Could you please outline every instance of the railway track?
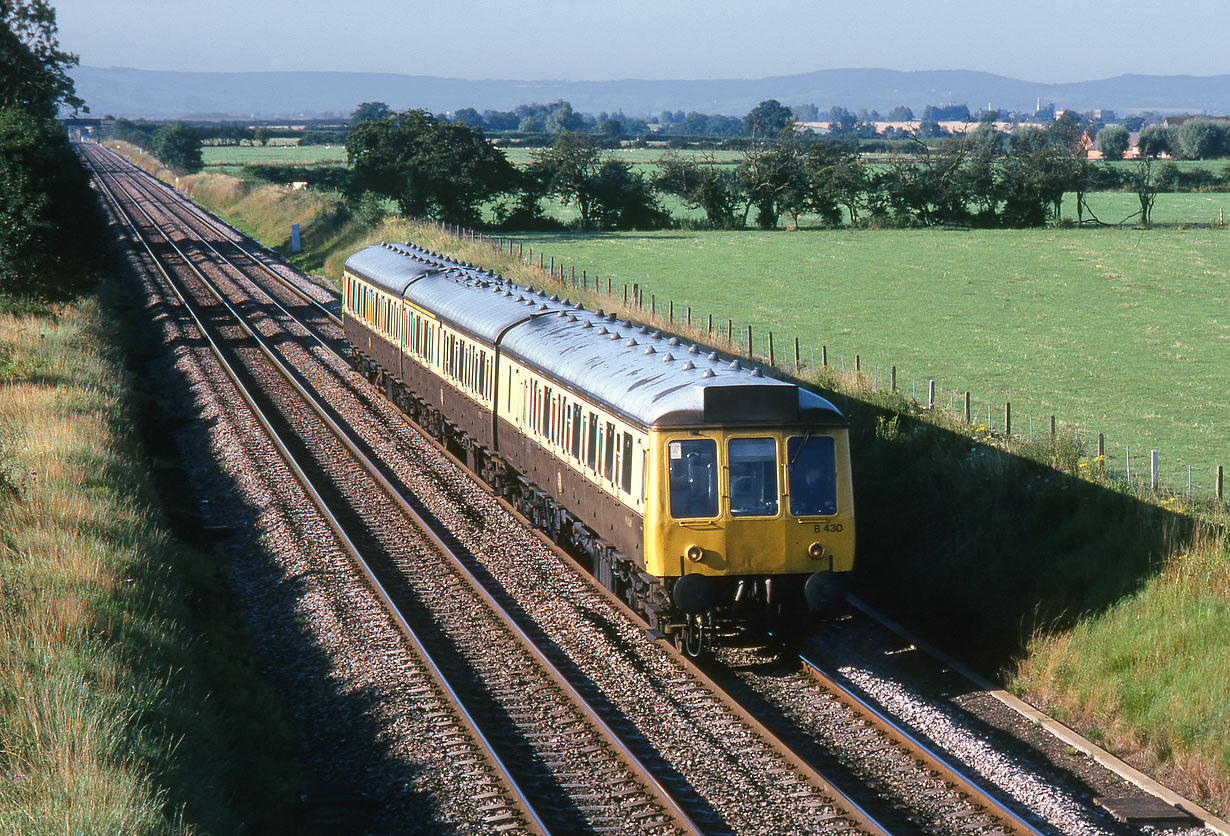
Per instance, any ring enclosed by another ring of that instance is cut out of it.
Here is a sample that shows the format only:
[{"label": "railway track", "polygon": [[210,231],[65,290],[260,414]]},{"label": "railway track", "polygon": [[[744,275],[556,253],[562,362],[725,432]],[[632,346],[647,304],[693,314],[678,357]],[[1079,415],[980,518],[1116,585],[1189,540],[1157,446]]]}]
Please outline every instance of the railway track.
[{"label": "railway track", "polygon": [[[502,503],[488,495],[476,500],[472,482],[438,461],[438,450],[409,429],[368,386],[358,385],[336,353],[340,332],[325,300],[304,301],[321,289],[301,286],[290,272],[265,263],[236,235],[191,208],[173,203],[143,216],[148,235],[165,223],[185,224],[208,243],[145,245],[188,270],[189,296],[202,298],[200,328],[218,331],[219,343],[243,360],[235,379],[265,380],[269,360],[256,360],[258,334],[296,392],[262,383],[251,408],[277,406],[268,427],[293,437],[283,444],[291,458],[309,457],[302,479],[318,488],[322,503],[341,502],[330,527],[359,554],[378,555],[365,572],[391,611],[401,607],[402,632],[424,634],[422,656],[440,654],[435,676],[455,682],[425,689],[458,708],[439,711],[446,729],[464,729],[467,718],[499,717],[500,731],[466,730],[465,759],[487,743],[488,776],[481,785],[487,826],[577,832],[822,832],[1036,833],[1030,824],[972,783],[962,783],[903,740],[900,730],[870,730],[865,714],[816,710],[832,700],[813,690],[794,694],[795,704],[811,705],[811,724],[854,730],[823,735],[760,692],[749,700],[787,718],[770,729],[723,689],[670,649],[652,646],[628,620],[621,604],[581,574],[560,573],[548,558],[524,559],[528,540],[550,552],[540,538],[491,523]],[[98,149],[89,149],[101,177],[123,178],[127,199],[164,203],[174,195]],[[814,764],[830,766],[841,776],[835,784],[820,775]],[[508,766],[533,766],[525,779],[511,774]],[[228,262],[229,276],[209,281],[206,277]],[[242,298],[223,317],[223,297]],[[230,320],[252,320],[242,334]],[[836,785],[856,787],[850,799]],[[423,533],[407,544],[409,528]],[[896,766],[866,766],[878,759]]]}]

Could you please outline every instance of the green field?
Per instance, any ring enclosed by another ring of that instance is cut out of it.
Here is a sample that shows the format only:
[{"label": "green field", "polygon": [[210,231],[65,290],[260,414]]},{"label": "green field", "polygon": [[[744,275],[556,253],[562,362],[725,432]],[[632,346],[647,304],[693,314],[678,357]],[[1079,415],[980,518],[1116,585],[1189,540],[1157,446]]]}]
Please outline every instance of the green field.
[{"label": "green field", "polygon": [[667,232],[520,236],[519,241],[605,282],[646,284],[660,311],[674,298],[677,318],[691,305],[695,323],[712,313],[722,327],[730,317],[740,333],[751,323],[758,352],[769,328],[774,332],[778,355],[799,336],[805,362],[827,345],[830,365],[852,367],[859,354],[864,372],[886,386],[890,365],[897,365],[899,387],[925,401],[928,379],[936,379],[942,406],[971,390],[977,416],[1002,429],[1004,401],[1012,402],[1014,431],[1028,434],[1031,414],[1037,432],[1052,413],[1087,437],[1103,431],[1111,464],[1121,471],[1130,453],[1134,473],[1144,473],[1149,449],[1158,449],[1163,480],[1185,489],[1189,464],[1196,491],[1209,491],[1215,466],[1230,464],[1230,236],[1222,230],[1051,229],[1023,231],[939,231]]},{"label": "green field", "polygon": [[341,144],[328,146],[271,146],[267,147],[251,146],[202,146],[202,156],[206,166],[240,166],[250,164],[285,164],[308,165],[345,162],[347,153]]}]

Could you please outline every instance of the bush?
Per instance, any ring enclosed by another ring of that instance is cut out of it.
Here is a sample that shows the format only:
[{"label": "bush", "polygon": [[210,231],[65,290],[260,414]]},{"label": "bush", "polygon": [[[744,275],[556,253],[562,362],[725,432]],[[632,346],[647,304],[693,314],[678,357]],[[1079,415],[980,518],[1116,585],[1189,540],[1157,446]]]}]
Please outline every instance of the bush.
[{"label": "bush", "polygon": [[66,301],[96,286],[103,248],[103,220],[85,168],[54,119],[35,116],[16,109],[0,111],[0,294],[48,302]]}]

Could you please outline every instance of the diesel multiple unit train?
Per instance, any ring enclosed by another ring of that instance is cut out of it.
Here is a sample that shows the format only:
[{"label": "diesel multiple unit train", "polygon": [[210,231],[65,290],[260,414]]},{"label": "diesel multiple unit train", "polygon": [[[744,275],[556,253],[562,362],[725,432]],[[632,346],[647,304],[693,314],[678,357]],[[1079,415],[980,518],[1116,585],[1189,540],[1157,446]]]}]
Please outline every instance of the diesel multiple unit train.
[{"label": "diesel multiple unit train", "polygon": [[510,282],[497,275],[406,244],[384,244],[360,250],[346,261],[344,275],[344,331],[354,368],[554,540],[591,560],[594,575],[644,616],[652,629],[695,654],[711,641],[749,627],[785,629],[831,609],[844,598],[844,577],[853,567],[854,525],[847,420],[829,400],[643,325]]}]

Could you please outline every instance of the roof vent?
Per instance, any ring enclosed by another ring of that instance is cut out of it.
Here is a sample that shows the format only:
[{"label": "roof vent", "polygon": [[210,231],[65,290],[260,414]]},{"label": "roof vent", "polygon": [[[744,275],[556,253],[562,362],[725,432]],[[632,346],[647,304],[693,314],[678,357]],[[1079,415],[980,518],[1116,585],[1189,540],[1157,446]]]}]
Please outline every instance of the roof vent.
[{"label": "roof vent", "polygon": [[742,368],[741,363],[737,358],[728,366],[732,370],[738,370]]},{"label": "roof vent", "polygon": [[567,318],[568,323],[569,322],[574,323],[578,321],[577,317],[575,315],[569,314]]},{"label": "roof vent", "polygon": [[647,346],[644,350],[644,355],[651,355],[657,352],[656,351],[653,346]]},{"label": "roof vent", "polygon": [[704,378],[711,378],[716,376],[716,373],[711,369],[706,369],[701,376]]},{"label": "roof vent", "polygon": [[556,312],[556,316],[559,317],[564,317],[568,315],[566,311],[560,310]]},{"label": "roof vent", "polygon": [[583,304],[584,303],[579,302],[574,305],[575,309],[583,311],[585,308]]},{"label": "roof vent", "polygon": [[586,329],[593,328],[593,323],[588,320],[585,320],[581,327]]},{"label": "roof vent", "polygon": [[680,346],[680,340],[676,337],[672,337],[668,340],[668,344],[672,346]]},{"label": "roof vent", "polygon": [[695,369],[695,364],[689,360],[684,365],[682,368],[689,371]]},{"label": "roof vent", "polygon": [[621,335],[617,332],[611,332],[608,338],[613,341],[621,339]]},{"label": "roof vent", "polygon": [[699,349],[697,345],[693,344],[689,348],[688,350],[690,354],[699,354]]},{"label": "roof vent", "polygon": [[761,368],[757,367],[751,372],[750,376],[758,378],[763,376]]},{"label": "roof vent", "polygon": [[673,362],[675,358],[674,358],[672,354],[668,353],[663,356],[662,361],[664,363],[668,363]]},{"label": "roof vent", "polygon": [[547,298],[547,294],[544,289],[539,289],[536,295],[537,295],[542,298]]},{"label": "roof vent", "polygon": [[555,302],[559,302],[560,298],[557,294],[553,294],[549,297],[549,301]]},{"label": "roof vent", "polygon": [[714,351],[707,354],[707,359],[715,362],[719,360],[718,352]]},{"label": "roof vent", "polygon": [[633,338],[629,338],[624,344],[629,347],[635,346],[638,344],[637,340]]},{"label": "roof vent", "polygon": [[604,335],[608,333],[607,328],[603,327],[599,329],[598,334],[600,335]]},{"label": "roof vent", "polygon": [[601,318],[606,316],[605,312],[603,309],[599,308],[595,312],[597,316]]},{"label": "roof vent", "polygon": [[548,306],[544,303],[540,303],[537,307],[536,309],[540,311],[544,311],[548,310]]},{"label": "roof vent", "polygon": [[661,337],[661,331],[659,330],[654,330],[650,336],[656,339]]},{"label": "roof vent", "polygon": [[617,317],[615,313],[612,312],[604,318],[608,321],[613,322],[617,321]]},{"label": "roof vent", "polygon": [[649,332],[648,326],[642,325],[637,329],[639,333],[645,334]]}]

